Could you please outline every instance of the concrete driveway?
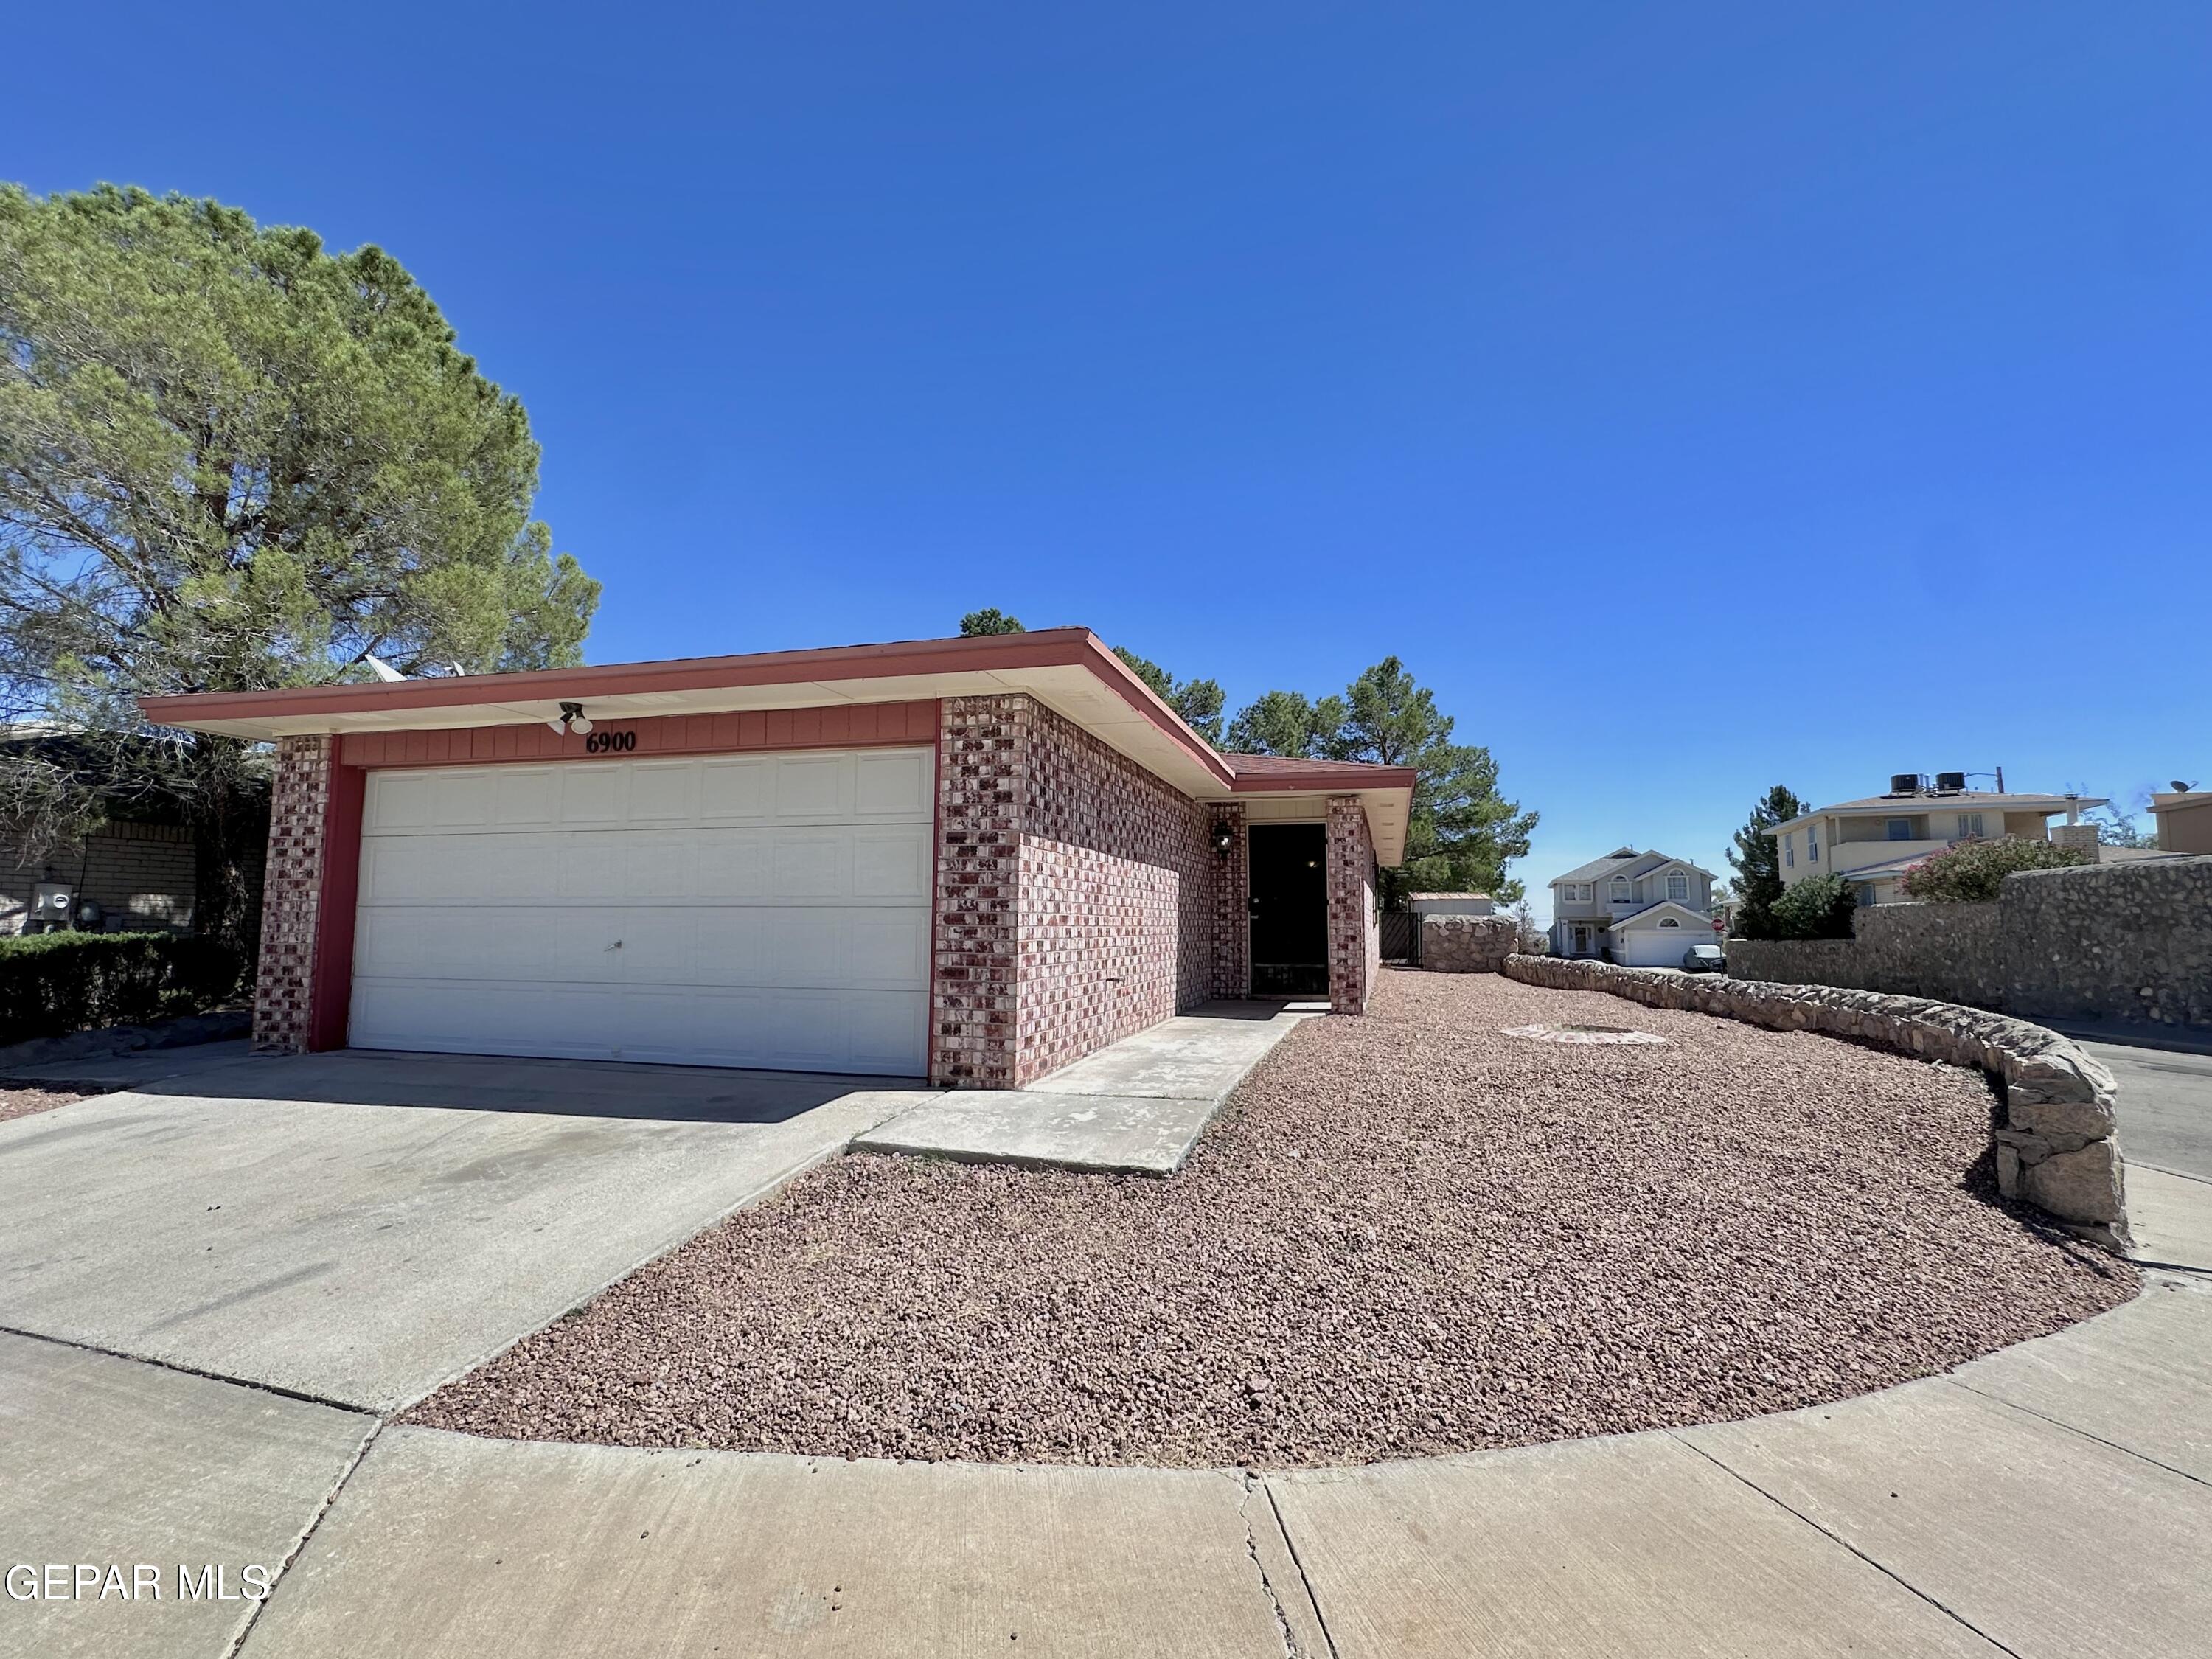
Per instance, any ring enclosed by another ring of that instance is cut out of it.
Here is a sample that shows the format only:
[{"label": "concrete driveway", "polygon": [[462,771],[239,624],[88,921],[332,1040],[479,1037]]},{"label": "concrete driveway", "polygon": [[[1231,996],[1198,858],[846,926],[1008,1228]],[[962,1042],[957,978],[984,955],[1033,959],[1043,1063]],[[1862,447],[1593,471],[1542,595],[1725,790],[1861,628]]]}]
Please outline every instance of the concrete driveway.
[{"label": "concrete driveway", "polygon": [[383,1413],[400,1408],[574,1307],[607,1284],[824,1158],[914,1100],[914,1091],[870,1079],[655,1066],[344,1052],[286,1059],[217,1058],[156,1082],[0,1125],[0,1206],[9,1246],[0,1263],[0,1326]]}]

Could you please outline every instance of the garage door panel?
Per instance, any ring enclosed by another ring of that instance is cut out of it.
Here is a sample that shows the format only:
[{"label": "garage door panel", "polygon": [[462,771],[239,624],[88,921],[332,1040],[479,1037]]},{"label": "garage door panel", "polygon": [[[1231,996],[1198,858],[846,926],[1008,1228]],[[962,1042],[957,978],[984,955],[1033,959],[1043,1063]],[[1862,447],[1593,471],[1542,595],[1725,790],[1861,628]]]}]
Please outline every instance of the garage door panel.
[{"label": "garage door panel", "polygon": [[606,872],[609,890],[629,898],[678,900],[690,897],[697,893],[697,849],[695,832],[668,830],[641,831],[618,838],[615,865]]},{"label": "garage door panel", "polygon": [[617,892],[624,853],[623,837],[609,833],[555,832],[532,837],[527,846],[512,848],[509,856],[544,859],[556,869],[556,896],[563,902],[590,902]]},{"label": "garage door panel", "polygon": [[863,752],[855,757],[854,817],[865,819],[928,817],[933,815],[931,784],[934,756],[927,750],[906,749]]},{"label": "garage door panel", "polygon": [[773,816],[774,766],[765,757],[705,761],[700,766],[699,802],[702,817],[709,821],[738,820],[763,823]]},{"label": "garage door panel", "polygon": [[678,762],[654,764],[638,764],[631,769],[628,821],[633,824],[689,823],[696,817],[697,762]]},{"label": "garage door panel", "polygon": [[774,831],[770,854],[771,892],[783,899],[842,900],[850,896],[851,849],[849,831],[811,830]]},{"label": "garage door panel", "polygon": [[557,769],[539,766],[501,768],[495,775],[494,822],[501,829],[550,829],[557,823],[561,781]]},{"label": "garage door panel", "polygon": [[909,827],[858,830],[853,832],[851,897],[924,901],[927,896],[931,878],[928,826],[916,825]]},{"label": "garage door panel", "polygon": [[900,1074],[911,1066],[913,1055],[927,1052],[927,1012],[926,992],[903,994],[859,994],[848,1000],[849,1019],[844,1069],[874,1074]]},{"label": "garage door panel", "polygon": [[918,1074],[927,1059],[933,756],[918,749],[452,769],[372,774],[364,823],[352,1038],[356,1046]]},{"label": "garage door panel", "polygon": [[852,913],[850,957],[854,966],[852,983],[855,988],[892,989],[927,989],[929,976],[928,919],[927,912],[905,913],[873,911]]},{"label": "garage door panel", "polygon": [[405,829],[427,825],[431,822],[431,793],[434,775],[425,773],[379,774],[364,813],[364,832]]},{"label": "garage door panel", "polygon": [[496,775],[486,770],[445,770],[434,775],[430,809],[430,823],[439,829],[489,827],[492,822],[496,787]]},{"label": "garage door panel", "polygon": [[852,789],[853,758],[850,755],[823,754],[781,757],[775,762],[775,817],[780,823],[798,819],[817,823],[849,818],[853,811]]},{"label": "garage door panel", "polygon": [[763,898],[769,896],[771,884],[766,831],[746,829],[702,831],[698,856],[698,896],[707,900]]},{"label": "garage door panel", "polygon": [[560,823],[566,827],[623,823],[626,817],[627,777],[625,768],[617,763],[601,766],[575,766],[561,768]]}]

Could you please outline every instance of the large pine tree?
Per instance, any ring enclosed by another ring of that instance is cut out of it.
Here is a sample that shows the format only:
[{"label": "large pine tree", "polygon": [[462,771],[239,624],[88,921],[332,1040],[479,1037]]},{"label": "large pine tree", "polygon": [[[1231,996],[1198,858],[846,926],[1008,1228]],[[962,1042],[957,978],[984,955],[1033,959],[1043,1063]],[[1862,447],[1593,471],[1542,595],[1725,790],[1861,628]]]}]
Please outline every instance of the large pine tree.
[{"label": "large pine tree", "polygon": [[200,926],[251,947],[250,870],[262,830],[252,755],[237,741],[201,735],[149,743],[135,703],[146,694],[304,685],[360,677],[370,653],[417,675],[578,663],[599,588],[531,516],[540,458],[521,404],[481,374],[432,301],[392,256],[372,246],[334,255],[308,229],[264,227],[220,203],[111,187],[43,198],[0,185],[0,717],[76,732],[69,769],[25,753],[0,764],[0,822],[96,823],[101,800],[137,792],[169,796],[201,830]]}]

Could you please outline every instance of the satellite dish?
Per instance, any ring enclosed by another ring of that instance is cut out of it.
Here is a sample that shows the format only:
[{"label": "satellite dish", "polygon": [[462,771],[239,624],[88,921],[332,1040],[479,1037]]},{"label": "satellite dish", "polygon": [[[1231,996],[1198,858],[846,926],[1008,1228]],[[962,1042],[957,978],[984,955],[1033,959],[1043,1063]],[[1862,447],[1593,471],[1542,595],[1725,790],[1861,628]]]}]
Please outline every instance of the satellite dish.
[{"label": "satellite dish", "polygon": [[406,676],[372,653],[364,653],[362,659],[379,680],[388,683],[403,681]]},{"label": "satellite dish", "polygon": [[2170,781],[2172,789],[2176,793],[2188,793],[2195,787],[2195,783],[2175,779]]}]

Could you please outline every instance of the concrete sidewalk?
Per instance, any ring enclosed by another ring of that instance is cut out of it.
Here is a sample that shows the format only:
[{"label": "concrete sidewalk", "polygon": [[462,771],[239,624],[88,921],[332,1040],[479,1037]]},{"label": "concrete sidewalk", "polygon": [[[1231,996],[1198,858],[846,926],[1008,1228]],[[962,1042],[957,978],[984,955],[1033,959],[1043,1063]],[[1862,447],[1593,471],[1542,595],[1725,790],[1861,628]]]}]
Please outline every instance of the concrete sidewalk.
[{"label": "concrete sidewalk", "polygon": [[509,1442],[390,1426],[352,1463],[374,1419],[49,1345],[0,1343],[0,1518],[11,1561],[271,1561],[307,1538],[264,1608],[0,1602],[0,1653],[220,1656],[249,1620],[245,1658],[584,1659],[681,1653],[963,1656],[988,1651],[1170,1659],[1461,1659],[1469,1653],[1528,1659],[1819,1659],[1874,1654],[2066,1659],[2090,1652],[2158,1659],[2202,1655],[2212,1603],[2212,1286],[2197,1275],[2159,1273],[2128,1307],[1922,1382],[1771,1418],[1371,1468],[1277,1473],[894,1463]]},{"label": "concrete sidewalk", "polygon": [[854,1150],[1107,1172],[1168,1176],[1179,1167],[1239,1081],[1300,1023],[1324,1011],[1318,1005],[1267,1001],[1211,1002],[1101,1049],[1019,1091],[963,1090],[932,1096],[854,1139]]}]

